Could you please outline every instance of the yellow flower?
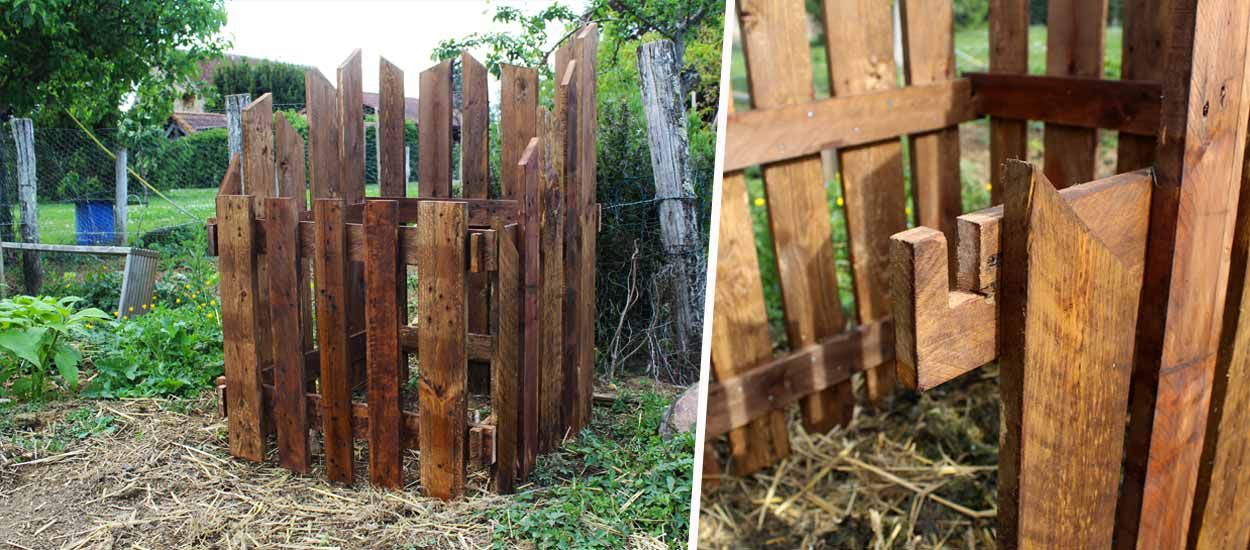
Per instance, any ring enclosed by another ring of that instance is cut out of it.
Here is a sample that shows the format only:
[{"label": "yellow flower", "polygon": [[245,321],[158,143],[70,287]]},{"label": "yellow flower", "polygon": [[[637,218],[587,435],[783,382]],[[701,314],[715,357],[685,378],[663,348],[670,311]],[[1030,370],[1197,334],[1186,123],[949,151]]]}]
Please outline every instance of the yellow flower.
[{"label": "yellow flower", "polygon": [[988,191],[991,191],[992,189],[992,182],[987,181],[985,185],[985,189]]},{"label": "yellow flower", "polygon": [[189,290],[191,289],[191,285],[189,284],[184,284],[185,288]]},{"label": "yellow flower", "polygon": [[842,197],[838,197],[836,201],[837,206],[841,207],[842,206],[844,205],[844,201]]},{"label": "yellow flower", "polygon": [[176,304],[180,304],[181,303],[181,299],[180,298],[176,298],[175,302]]},{"label": "yellow flower", "polygon": [[148,304],[142,304],[141,308],[145,310],[149,308]]},{"label": "yellow flower", "polygon": [[118,316],[120,315],[120,311],[116,311],[115,309],[114,316]]},{"label": "yellow flower", "polygon": [[216,306],[218,305],[216,300],[212,300],[211,302],[210,300],[210,305],[215,307]]},{"label": "yellow flower", "polygon": [[208,315],[208,317],[211,321],[211,319],[215,319],[215,314],[211,312]]},{"label": "yellow flower", "polygon": [[128,308],[128,312],[134,312],[134,308],[135,307],[131,306]]},{"label": "yellow flower", "polygon": [[912,214],[912,210],[910,206],[906,206],[908,207],[905,207],[905,211],[906,215],[910,216]]},{"label": "yellow flower", "polygon": [[754,201],[754,205],[757,207],[764,207],[766,203],[766,202],[764,198],[760,197],[761,198],[756,198]]},{"label": "yellow flower", "polygon": [[86,329],[91,329],[92,327],[93,326],[89,323],[85,323],[85,325],[84,325]]},{"label": "yellow flower", "polygon": [[122,318],[125,322],[126,319],[127,321],[129,317],[127,316],[123,316]]}]

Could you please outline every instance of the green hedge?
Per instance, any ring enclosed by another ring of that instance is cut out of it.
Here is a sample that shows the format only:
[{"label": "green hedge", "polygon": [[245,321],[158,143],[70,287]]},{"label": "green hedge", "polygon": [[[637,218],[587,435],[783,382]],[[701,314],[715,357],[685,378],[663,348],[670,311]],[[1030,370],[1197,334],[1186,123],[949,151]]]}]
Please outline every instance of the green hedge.
[{"label": "green hedge", "polygon": [[143,140],[133,157],[135,169],[154,186],[160,189],[181,188],[210,188],[218,186],[225,173],[228,162],[228,136],[225,128],[216,128],[198,132],[176,140],[170,140],[162,138]]}]

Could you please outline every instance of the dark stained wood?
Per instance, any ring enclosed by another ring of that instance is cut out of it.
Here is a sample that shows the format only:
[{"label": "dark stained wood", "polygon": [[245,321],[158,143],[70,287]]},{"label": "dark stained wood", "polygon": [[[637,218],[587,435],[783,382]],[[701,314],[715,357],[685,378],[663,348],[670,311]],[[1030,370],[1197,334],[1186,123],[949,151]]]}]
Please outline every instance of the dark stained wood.
[{"label": "dark stained wood", "polygon": [[422,220],[419,224],[418,301],[420,305],[419,355],[420,452],[421,485],[427,495],[446,500],[463,495],[465,474],[465,437],[467,418],[467,400],[466,389],[467,359],[466,348],[467,322],[465,305],[466,291],[464,282],[467,223],[466,207],[461,203],[429,201],[420,205]]},{"label": "dark stained wood", "polygon": [[401,308],[398,297],[401,291],[406,292],[401,267],[397,260],[397,207],[392,201],[373,201],[366,204],[364,221],[366,246],[365,277],[366,294],[367,386],[370,418],[369,441],[369,474],[372,485],[390,488],[403,487],[400,390],[404,381],[400,379],[401,364],[406,358],[399,344],[399,328],[401,324]]},{"label": "dark stained wood", "polygon": [[[364,125],[362,109],[363,99],[361,50],[355,49],[337,69],[337,108],[340,126],[339,153],[340,187],[343,197],[349,205],[361,202],[364,196]],[[359,274],[352,274],[353,280],[359,280]]]},{"label": "dark stained wood", "polygon": [[518,190],[521,204],[520,243],[522,286],[521,304],[522,330],[520,336],[522,344],[521,365],[522,377],[522,435],[524,452],[522,463],[523,476],[527,476],[534,466],[539,450],[539,392],[541,361],[541,325],[544,321],[540,316],[539,296],[541,271],[540,244],[540,223],[541,215],[540,178],[542,147],[540,139],[536,137],[531,139],[520,159],[517,171],[512,173],[522,180],[513,184]]},{"label": "dark stained wood", "polygon": [[[296,233],[296,246],[300,248],[297,252],[300,258],[298,280],[306,282],[312,279],[311,256],[304,253],[299,236],[300,227],[299,220],[301,216],[310,216],[309,210],[304,141],[282,113],[274,113],[276,152],[277,196],[294,198],[299,211],[293,229]],[[312,303],[312,292],[310,284],[299,284],[300,325],[303,342],[303,350],[308,351],[314,349]]]},{"label": "dark stained wood", "polygon": [[706,412],[706,436],[709,440],[739,428],[750,426],[758,419],[784,409],[804,396],[850,379],[852,375],[888,362],[893,357],[894,331],[889,319],[881,322],[862,325],[802,349],[758,365],[742,374],[709,385]]},{"label": "dark stained wood", "polygon": [[462,97],[460,141],[461,179],[463,186],[463,193],[466,198],[488,198],[489,182],[489,102],[486,70],[483,65],[467,52],[461,52],[461,74]]},{"label": "dark stained wood", "polygon": [[[839,332],[844,328],[831,238],[830,215],[827,205],[819,154],[765,165],[763,171],[771,229],[776,251],[789,342],[792,347],[802,347]],[[807,22],[803,1],[798,0],[745,0],[737,4],[753,105],[759,109],[810,101],[813,97]],[[801,402],[804,426],[809,432],[822,433],[850,421],[855,407],[851,384],[845,383],[808,396]]]},{"label": "dark stained wood", "polygon": [[537,70],[505,64],[501,64],[501,119],[500,123],[501,143],[501,179],[502,199],[520,199],[521,191],[514,186],[522,180],[517,163],[533,137],[537,136],[538,76]]},{"label": "dark stained wood", "polygon": [[265,222],[266,227],[268,278],[270,290],[268,306],[273,330],[273,375],[276,392],[272,410],[275,417],[280,465],[288,469],[305,474],[309,469],[309,449],[307,439],[308,414],[303,396],[305,386],[304,343],[302,338],[292,338],[293,333],[303,335],[308,331],[303,314],[309,302],[302,300],[307,280],[300,277],[308,259],[299,255],[298,236],[298,219],[301,200],[294,197],[266,199],[268,216]]},{"label": "dark stained wood", "polygon": [[[1144,80],[1161,81],[1165,76],[1164,56],[1166,49],[1164,42],[1168,34],[1169,14],[1166,0],[1133,0],[1122,7],[1122,45],[1121,78],[1128,80]],[[1156,145],[1155,135],[1144,136],[1132,135],[1122,132],[1118,135],[1117,172],[1124,172],[1149,167],[1153,162]]]},{"label": "dark stained wood", "polygon": [[1134,541],[1139,549],[1183,547],[1189,528],[1222,321],[1250,101],[1245,96],[1243,85],[1250,2],[1238,0],[1220,3],[1187,1],[1168,8],[1172,19],[1168,27],[1161,129],[1156,157],[1156,182],[1152,200],[1150,232],[1140,311],[1130,410],[1130,424],[1117,541]]},{"label": "dark stained wood", "polygon": [[452,89],[451,61],[444,61],[420,73],[418,158],[419,162],[419,181],[418,194],[423,197],[449,197],[451,187],[451,155]]},{"label": "dark stained wood", "polygon": [[[989,55],[989,70],[996,74],[1027,74],[1028,68],[1029,0],[990,0],[989,29],[990,50]],[[1001,204],[1002,163],[1008,159],[1027,160],[1027,121],[992,116],[990,123],[990,148],[991,204]],[[1014,533],[1006,534],[1000,528],[999,539],[1014,538]],[[1000,510],[1000,518],[1004,512]]]},{"label": "dark stained wood", "polygon": [[348,321],[347,290],[348,274],[347,241],[344,220],[344,201],[340,199],[322,199],[314,202],[315,236],[316,317],[320,367],[320,386],[326,471],[331,480],[347,483],[353,482],[353,445],[351,427],[351,358],[348,345]]},{"label": "dark stained wood", "polygon": [[263,416],[259,354],[256,338],[256,311],[259,307],[255,275],[257,260],[253,244],[253,226],[254,214],[252,197],[244,195],[219,195],[216,200],[218,217],[221,225],[219,236],[219,262],[225,373],[228,382],[234,389],[229,395],[228,441],[231,455],[260,463],[265,457],[265,439],[261,423]]},{"label": "dark stained wood", "polygon": [[[1101,78],[1103,69],[1103,54],[1107,0],[1050,0],[1047,15],[1047,74],[1053,76],[1077,76]],[[1096,162],[1097,134],[1095,130],[1048,123],[1045,129],[1045,168],[1048,178],[1060,188],[1094,179]]]},{"label": "dark stained wood", "polygon": [[[566,383],[565,412],[568,427],[575,432],[590,424],[588,401],[585,392],[592,391],[593,369],[582,369],[583,347],[594,343],[582,337],[584,308],[582,301],[591,299],[582,292],[585,276],[582,269],[594,267],[583,265],[582,254],[584,248],[581,167],[583,160],[578,139],[582,124],[588,123],[578,118],[581,104],[577,89],[578,81],[577,62],[571,58],[581,53],[574,51],[580,43],[573,39],[558,50],[557,69],[564,67],[556,93],[555,108],[566,129],[560,136],[563,141],[563,163],[566,181],[562,188],[563,194],[563,262],[564,284],[562,317],[563,335],[562,361]],[[562,66],[560,57],[568,57]]]},{"label": "dark stained wood", "polygon": [[315,68],[306,72],[305,82],[306,90],[306,109],[308,121],[309,172],[311,195],[313,199],[343,197],[340,181],[341,173],[338,161],[341,137],[337,104],[337,92],[327,79]]},{"label": "dark stained wood", "polygon": [[520,333],[522,329],[519,297],[521,288],[520,263],[517,247],[518,229],[515,224],[504,226],[500,224],[496,229],[501,236],[498,240],[499,268],[493,278],[498,313],[495,345],[493,350],[491,384],[491,408],[497,425],[497,458],[495,468],[495,483],[497,492],[507,494],[513,492],[520,473],[518,462],[522,448],[521,427],[522,409],[521,404],[522,380],[520,366]]},{"label": "dark stained wood", "polygon": [[[887,298],[890,235],[907,228],[906,195],[904,188],[901,143],[897,138],[869,145],[840,149],[838,155],[846,218],[857,319],[860,324],[873,322],[889,314]],[[838,40],[828,42],[827,53],[832,91],[836,96],[897,88],[896,69],[893,60],[893,13],[890,4],[869,0],[826,3],[824,10],[826,36],[838,36]],[[920,186],[937,187],[946,173],[938,153],[951,153],[938,149],[949,141],[945,137],[931,135],[918,138],[913,136],[912,174],[918,202],[924,195],[931,201],[938,192],[920,190]],[[895,385],[894,364],[888,363],[865,371],[866,395],[870,403],[878,403],[891,394]],[[820,327],[814,337],[822,339],[839,332],[842,326]],[[791,343],[797,347],[813,343],[808,334]],[[931,14],[932,24],[941,24],[940,12]],[[834,294],[834,300],[824,306],[837,308],[841,305]],[[770,210],[770,216],[784,216],[783,212]],[[956,201],[958,196],[958,173],[956,169]],[[935,217],[922,223],[935,223],[940,221]],[[947,222],[933,226],[946,229]],[[953,232],[953,215],[949,223]],[[925,44],[931,48],[938,44]]]},{"label": "dark stained wood", "polygon": [[1153,136],[1158,130],[1162,90],[1161,83],[1154,81],[1106,80],[1093,78],[1011,75],[987,73],[964,73],[965,77],[971,80],[979,113],[993,116],[1045,121],[1074,127],[1110,129],[1137,135]]},{"label": "dark stained wood", "polygon": [[406,191],[405,106],[404,78],[402,69],[381,57],[379,72],[379,107],[377,111],[377,126],[379,185],[380,195],[387,196],[402,197],[406,195]]},{"label": "dark stained wood", "polygon": [[561,127],[563,123],[545,109],[539,108],[540,138],[544,144],[540,166],[540,244],[541,270],[539,294],[540,314],[543,321],[540,331],[541,361],[539,394],[540,406],[540,450],[551,450],[559,446],[567,429],[567,415],[570,411],[569,379],[564,368],[563,351],[563,294],[564,290],[563,255],[563,188],[565,181],[564,161],[565,129]]},{"label": "dark stained wood", "polygon": [[580,279],[577,285],[579,356],[580,417],[588,424],[592,416],[592,396],[596,354],[595,350],[597,238],[600,216],[597,192],[597,137],[598,133],[597,114],[598,97],[597,66],[597,55],[599,44],[599,28],[594,22],[584,25],[575,38],[578,67],[576,74],[578,81],[574,88],[578,106],[575,115],[577,132],[576,147],[570,151],[578,157],[576,175],[580,187],[575,198],[580,204],[581,234],[580,242],[581,246],[580,260],[585,268],[580,270]]}]

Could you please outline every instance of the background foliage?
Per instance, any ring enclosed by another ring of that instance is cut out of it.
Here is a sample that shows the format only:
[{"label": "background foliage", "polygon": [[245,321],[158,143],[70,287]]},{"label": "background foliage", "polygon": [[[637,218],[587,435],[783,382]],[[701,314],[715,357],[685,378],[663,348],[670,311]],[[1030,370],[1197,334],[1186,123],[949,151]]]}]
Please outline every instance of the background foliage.
[{"label": "background foliage", "polygon": [[264,60],[254,62],[244,59],[235,59],[229,62],[219,65],[214,69],[212,87],[205,91],[205,108],[210,111],[224,110],[225,106],[224,98],[229,95],[238,94],[250,94],[252,98],[257,98],[266,93],[272,93],[274,105],[302,104],[305,100],[304,68],[293,64]]}]

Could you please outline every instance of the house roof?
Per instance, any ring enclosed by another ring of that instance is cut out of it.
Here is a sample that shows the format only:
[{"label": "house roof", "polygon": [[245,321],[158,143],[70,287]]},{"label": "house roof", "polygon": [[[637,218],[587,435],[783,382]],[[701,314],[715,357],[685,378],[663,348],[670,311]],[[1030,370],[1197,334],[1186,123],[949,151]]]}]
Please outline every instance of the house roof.
[{"label": "house roof", "polygon": [[204,130],[214,128],[225,128],[227,124],[226,114],[212,113],[176,112],[170,116],[170,121],[178,125],[181,130],[186,134],[192,134]]},{"label": "house roof", "polygon": [[[417,98],[409,97],[404,97],[405,109],[405,118],[414,122],[418,121],[419,103]],[[362,96],[363,98],[363,104],[377,111],[380,106],[380,94],[371,92],[364,92]]]}]

